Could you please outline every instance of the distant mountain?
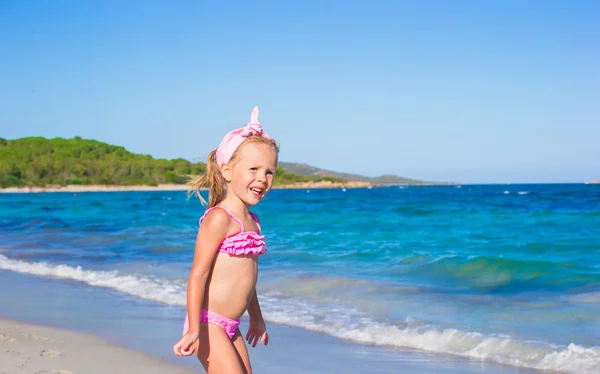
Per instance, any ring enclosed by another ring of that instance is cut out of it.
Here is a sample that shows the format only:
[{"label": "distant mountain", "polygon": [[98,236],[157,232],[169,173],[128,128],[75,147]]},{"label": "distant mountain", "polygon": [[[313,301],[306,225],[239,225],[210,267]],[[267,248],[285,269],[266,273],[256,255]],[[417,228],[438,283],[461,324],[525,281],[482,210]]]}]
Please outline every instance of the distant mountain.
[{"label": "distant mountain", "polygon": [[393,175],[384,175],[373,178],[363,176],[355,174],[336,172],[322,169],[302,163],[279,162],[278,166],[289,172],[305,176],[320,177],[327,177],[338,178],[351,181],[369,182],[376,185],[421,185],[444,184],[450,184],[448,183],[442,183],[430,182],[406,178]]}]

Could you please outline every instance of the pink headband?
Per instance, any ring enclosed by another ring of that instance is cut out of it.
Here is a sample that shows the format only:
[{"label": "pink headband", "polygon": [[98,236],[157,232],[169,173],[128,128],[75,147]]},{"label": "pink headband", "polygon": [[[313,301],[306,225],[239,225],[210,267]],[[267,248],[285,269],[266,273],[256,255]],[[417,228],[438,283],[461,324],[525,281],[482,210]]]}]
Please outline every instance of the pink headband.
[{"label": "pink headband", "polygon": [[256,105],[252,112],[250,122],[244,127],[231,131],[225,135],[216,152],[216,161],[218,166],[228,162],[235,151],[248,136],[255,135],[262,136],[268,139],[272,138],[265,132],[263,130],[258,120],[258,108]]}]

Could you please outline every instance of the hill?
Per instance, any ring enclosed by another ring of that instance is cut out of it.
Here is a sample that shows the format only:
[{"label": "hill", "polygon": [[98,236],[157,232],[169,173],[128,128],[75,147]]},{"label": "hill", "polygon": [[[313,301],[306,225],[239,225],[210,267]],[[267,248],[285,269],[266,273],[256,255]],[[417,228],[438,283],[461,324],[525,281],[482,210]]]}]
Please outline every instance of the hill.
[{"label": "hill", "polygon": [[349,181],[367,182],[376,185],[419,185],[442,184],[442,183],[429,182],[406,178],[393,175],[383,175],[378,177],[372,178],[350,173],[344,173],[331,171],[319,168],[302,163],[279,162],[279,166],[290,172],[305,176],[322,177],[329,177],[343,179]]},{"label": "hill", "polygon": [[[0,187],[36,186],[41,187],[49,185],[65,186],[70,185],[113,185],[124,186],[143,185],[156,186],[160,184],[184,184],[190,175],[197,175],[205,172],[206,164],[201,162],[193,163],[184,159],[155,159],[151,156],[131,153],[123,147],[77,137],[70,139],[59,138],[49,139],[41,137],[30,137],[13,140],[0,139]],[[325,181],[343,183],[347,181],[325,176],[303,176],[278,168],[274,184],[287,185],[302,182],[316,182]]]}]

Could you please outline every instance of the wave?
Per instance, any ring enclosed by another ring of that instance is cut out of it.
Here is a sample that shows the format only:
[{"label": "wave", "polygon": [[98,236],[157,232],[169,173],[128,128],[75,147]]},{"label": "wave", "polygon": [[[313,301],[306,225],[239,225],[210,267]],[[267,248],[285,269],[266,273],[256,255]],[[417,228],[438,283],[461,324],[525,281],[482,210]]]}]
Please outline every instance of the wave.
[{"label": "wave", "polygon": [[[531,193],[530,191],[517,191],[516,193],[519,195],[527,195]],[[507,195],[515,192],[507,190],[506,190],[502,192],[504,193],[503,194]]]},{"label": "wave", "polygon": [[467,332],[454,329],[443,329],[428,325],[413,325],[411,319],[407,319],[403,325],[392,325],[376,321],[369,317],[344,309],[344,314],[352,315],[351,320],[340,318],[340,310],[325,316],[320,307],[296,301],[283,304],[279,300],[266,297],[261,299],[261,308],[269,311],[268,319],[273,322],[302,328],[365,344],[390,346],[402,348],[416,349],[431,352],[449,354],[480,360],[486,360],[525,368],[560,371],[570,373],[597,373],[600,369],[600,347],[584,347],[571,343],[565,348],[542,342],[525,342],[498,335],[486,335],[475,332]]},{"label": "wave", "polygon": [[[456,355],[481,360],[487,360],[527,368],[561,371],[571,373],[600,373],[600,347],[585,347],[572,343],[565,347],[556,346],[551,343],[515,340],[507,336],[489,335],[455,329],[445,329],[415,321],[409,318],[398,325],[379,321],[368,315],[355,309],[335,307],[314,302],[306,302],[299,299],[271,296],[261,296],[261,306],[266,320],[272,322],[324,333],[340,338],[364,344],[389,346]],[[186,300],[186,282],[182,280],[155,277],[150,275],[128,274],[117,271],[85,270],[78,266],[57,265],[44,262],[29,262],[12,259],[0,254],[0,269],[40,276],[67,279],[83,282],[95,287],[104,287],[137,297],[170,305],[185,306]]]},{"label": "wave", "polygon": [[172,280],[145,275],[136,275],[122,274],[118,271],[84,270],[80,266],[74,267],[66,265],[56,265],[44,262],[29,262],[10,259],[0,254],[0,269],[41,276],[73,280],[86,283],[92,286],[110,288],[126,294],[145,299],[172,305],[186,305],[186,282],[178,280]]},{"label": "wave", "polygon": [[423,274],[430,278],[439,278],[451,283],[466,287],[473,290],[482,290],[498,292],[522,292],[528,290],[555,290],[581,286],[599,281],[600,277],[588,269],[568,263],[558,263],[541,260],[521,260],[491,257],[474,257],[467,259],[460,256],[442,256],[428,263],[408,269],[401,269],[396,271],[403,273],[418,273]]}]

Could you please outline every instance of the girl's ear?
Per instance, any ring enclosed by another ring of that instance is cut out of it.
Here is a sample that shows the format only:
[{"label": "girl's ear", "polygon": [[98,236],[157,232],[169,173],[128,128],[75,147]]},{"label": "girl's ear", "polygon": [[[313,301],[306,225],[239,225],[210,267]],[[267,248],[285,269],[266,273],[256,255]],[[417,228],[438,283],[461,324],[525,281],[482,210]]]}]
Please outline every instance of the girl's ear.
[{"label": "girl's ear", "polygon": [[230,165],[227,163],[223,163],[220,168],[221,172],[221,173],[223,177],[227,183],[231,182],[232,177],[232,173]]}]

